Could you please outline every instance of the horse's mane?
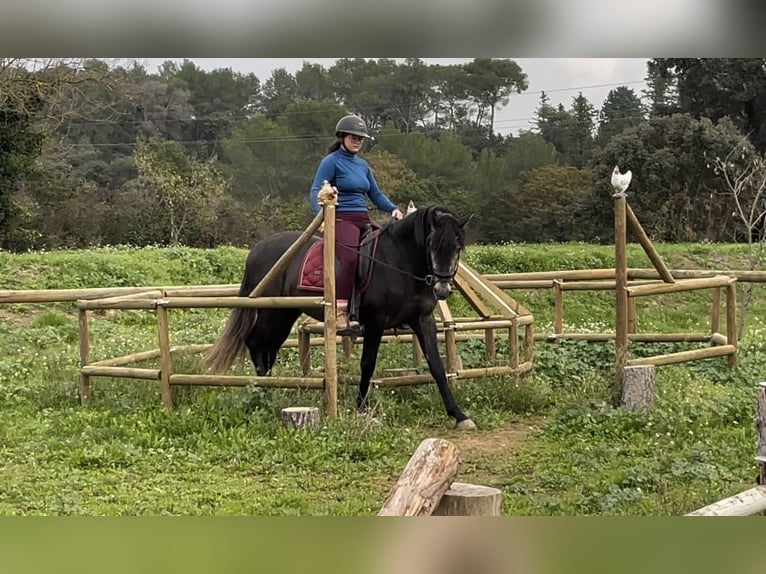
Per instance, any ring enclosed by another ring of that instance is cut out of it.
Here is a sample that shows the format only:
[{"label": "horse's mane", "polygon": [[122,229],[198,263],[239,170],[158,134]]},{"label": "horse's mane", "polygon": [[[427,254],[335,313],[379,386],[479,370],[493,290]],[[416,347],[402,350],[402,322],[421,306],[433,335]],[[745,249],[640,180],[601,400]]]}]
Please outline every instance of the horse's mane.
[{"label": "horse's mane", "polygon": [[[426,246],[426,238],[428,234],[434,226],[432,222],[436,213],[447,215],[454,220],[456,229],[459,225],[459,217],[451,210],[445,206],[437,205],[430,205],[424,208],[421,208],[397,222],[392,223],[385,228],[384,232],[391,234],[392,238],[401,243],[411,241],[414,237],[415,247],[419,250],[424,250]],[[437,234],[434,238],[434,245],[439,246],[443,244],[439,236],[439,231],[446,231],[446,227],[436,227]]]}]

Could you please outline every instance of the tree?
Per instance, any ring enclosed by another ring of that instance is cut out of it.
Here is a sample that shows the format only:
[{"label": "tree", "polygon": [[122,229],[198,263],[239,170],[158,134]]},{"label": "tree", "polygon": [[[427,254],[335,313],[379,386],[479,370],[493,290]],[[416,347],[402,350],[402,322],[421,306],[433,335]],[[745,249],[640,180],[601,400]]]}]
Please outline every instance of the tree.
[{"label": "tree", "polygon": [[295,77],[290,74],[285,68],[279,68],[272,71],[271,75],[265,82],[262,89],[262,98],[261,102],[265,114],[272,119],[284,112],[289,104],[296,100],[298,96],[298,86]]},{"label": "tree", "polygon": [[282,118],[274,120],[259,115],[245,121],[235,129],[230,137],[223,140],[222,145],[226,161],[223,167],[232,179],[232,194],[249,209],[257,209],[263,201],[269,198],[288,200],[299,197],[306,202],[316,164],[322,156],[322,146],[315,140],[310,140],[317,145],[315,156],[309,160],[306,156],[305,142],[291,133],[287,119]]},{"label": "tree", "polygon": [[613,136],[628,128],[636,126],[644,120],[644,116],[641,101],[632,89],[625,86],[621,86],[609,91],[600,111],[597,140],[598,144],[602,146],[608,142]]},{"label": "tree", "polygon": [[139,182],[154,195],[157,204],[162,210],[159,215],[166,218],[168,244],[179,245],[189,224],[193,221],[199,229],[214,224],[216,207],[228,186],[228,182],[224,179],[211,161],[202,161],[185,155],[181,146],[175,142],[156,138],[138,143],[135,159],[139,174]]},{"label": "tree", "polygon": [[589,160],[594,147],[595,117],[596,113],[593,106],[581,92],[573,100],[570,113],[571,121],[567,127],[568,151],[569,163],[578,168],[583,168]]},{"label": "tree", "polygon": [[743,134],[747,134],[760,151],[766,148],[766,58],[656,58],[650,61],[650,65],[661,77],[673,80],[677,83],[679,111],[690,114],[696,118],[708,117],[714,122],[724,117],[729,117]]},{"label": "tree", "polygon": [[582,231],[576,219],[573,215],[589,195],[591,190],[588,172],[569,166],[558,166],[550,165],[527,171],[523,176],[517,191],[514,195],[514,213],[513,224],[509,229],[510,234],[509,239],[526,242],[567,241],[579,240],[583,238]]},{"label": "tree", "polygon": [[[717,156],[710,161],[709,165],[716,175],[723,178],[733,206],[733,215],[745,226],[745,235],[748,247],[748,270],[762,269],[764,260],[764,248],[766,244],[766,157],[756,151],[750,141],[743,136],[724,158]],[[749,282],[745,288],[744,296],[740,302],[738,325],[738,337],[742,337],[749,308],[753,296],[754,284]]]},{"label": "tree", "polygon": [[90,100],[88,88],[97,84],[107,89],[114,88],[106,63],[90,60],[0,58],[0,246],[11,249],[28,247],[29,233],[25,227],[34,216],[30,207],[23,207],[14,195],[24,188],[25,181],[34,173],[36,160],[42,152],[46,140],[54,137],[58,129],[81,111],[81,106],[72,106],[72,102],[88,101],[94,106],[106,107],[102,100]]},{"label": "tree", "polygon": [[572,121],[571,113],[564,109],[563,105],[560,104],[556,107],[552,106],[546,93],[543,91],[540,98],[540,104],[535,113],[536,117],[536,128],[544,140],[552,144],[561,157],[568,157],[569,151],[568,128]]},{"label": "tree", "polygon": [[578,214],[583,228],[588,228],[589,237],[612,241],[613,227],[610,175],[615,165],[632,171],[633,177],[628,194],[630,203],[650,237],[660,241],[731,241],[739,231],[737,222],[733,219],[725,188],[706,166],[712,157],[726,156],[741,136],[732,122],[725,118],[716,123],[706,118],[698,120],[687,114],[674,114],[673,116],[653,118],[635,128],[631,128],[613,137],[607,145],[596,153],[590,167],[593,179],[593,190],[587,204]]},{"label": "tree", "polygon": [[524,92],[528,88],[527,76],[516,62],[508,59],[476,58],[470,63],[463,65],[466,73],[466,85],[468,94],[474,99],[477,109],[475,126],[484,125],[485,114],[489,114],[487,121],[487,138],[492,140],[494,132],[494,122],[496,107],[507,105],[511,94]]},{"label": "tree", "polygon": [[680,111],[678,104],[678,95],[676,79],[667,73],[658,62],[654,60],[650,60],[647,65],[647,75],[645,79],[648,88],[642,92],[647,100],[644,110],[647,117],[653,117],[671,115]]},{"label": "tree", "polygon": [[505,176],[508,181],[516,181],[525,171],[559,163],[559,156],[554,145],[544,139],[541,135],[530,132],[522,132],[519,137],[509,143],[504,159],[505,167]]},{"label": "tree", "polygon": [[295,91],[298,99],[303,101],[322,100],[334,100],[334,95],[332,83],[329,73],[322,65],[308,62],[304,62],[302,67],[295,75]]}]

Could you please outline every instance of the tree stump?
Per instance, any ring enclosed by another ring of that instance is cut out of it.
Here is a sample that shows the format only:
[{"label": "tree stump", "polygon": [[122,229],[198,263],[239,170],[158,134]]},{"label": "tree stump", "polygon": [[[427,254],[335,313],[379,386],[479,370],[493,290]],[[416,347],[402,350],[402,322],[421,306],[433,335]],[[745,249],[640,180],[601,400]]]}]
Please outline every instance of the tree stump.
[{"label": "tree stump", "polygon": [[431,438],[423,440],[412,456],[392,489],[377,516],[424,516],[431,515],[454,480],[458,469],[458,451],[454,444],[442,439]]},{"label": "tree stump", "polygon": [[442,497],[440,502],[433,514],[441,516],[500,516],[502,493],[499,489],[478,485],[457,482],[453,482],[451,486]]},{"label": "tree stump", "polygon": [[621,385],[622,389],[621,405],[628,410],[635,411],[642,409],[650,409],[653,405],[655,386],[655,365],[627,366],[623,368]]},{"label": "tree stump", "polygon": [[289,407],[281,410],[281,418],[284,426],[299,429],[308,428],[318,426],[320,419],[320,415],[319,408],[315,407]]}]

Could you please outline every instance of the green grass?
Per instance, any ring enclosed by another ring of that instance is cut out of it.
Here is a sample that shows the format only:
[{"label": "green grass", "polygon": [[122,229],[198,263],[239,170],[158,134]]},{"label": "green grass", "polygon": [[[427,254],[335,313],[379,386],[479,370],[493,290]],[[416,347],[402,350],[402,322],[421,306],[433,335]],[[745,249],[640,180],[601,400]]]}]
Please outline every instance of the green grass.
[{"label": "green grass", "polygon": [[[634,414],[604,406],[613,376],[613,344],[572,342],[536,345],[535,372],[519,381],[504,377],[460,382],[454,393],[481,429],[466,436],[453,431],[433,386],[374,390],[373,409],[380,425],[353,413],[355,386],[340,388],[341,416],[308,433],[282,429],[278,411],[287,405],[322,405],[322,392],[293,390],[174,388],[175,410],[161,409],[158,382],[94,378],[92,403],[82,408],[77,395],[79,355],[77,322],[73,304],[1,306],[0,332],[0,515],[249,515],[374,515],[415,448],[426,437],[440,436],[456,442],[461,453],[460,480],[502,488],[504,514],[557,515],[678,515],[752,486],[755,475],[754,387],[766,371],[763,317],[766,297],[757,287],[737,367],[729,370],[722,359],[658,368],[656,405],[651,414]],[[113,248],[74,252],[0,254],[0,287],[10,289],[237,283],[246,251],[229,248],[212,250]],[[465,258],[484,273],[611,266],[614,249],[580,244],[518,245],[472,248]],[[157,347],[156,319],[151,311],[96,312],[91,323],[91,360],[115,357]],[[638,305],[640,331],[706,331],[709,327],[711,293],[660,296]],[[743,245],[658,245],[670,268],[745,268]],[[565,293],[565,326],[570,331],[610,331],[614,320],[613,293]],[[172,345],[213,342],[228,315],[224,310],[170,310]],[[538,333],[552,329],[553,298],[549,291],[521,291],[511,293],[534,312]],[[384,345],[377,369],[409,365],[410,345]],[[482,340],[459,344],[465,367],[485,365]],[[630,352],[642,356],[696,347],[685,344],[633,344]],[[297,350],[282,349],[275,373],[297,374]],[[198,356],[174,356],[175,372],[196,372]],[[650,266],[640,249],[630,245],[630,266]],[[455,315],[469,314],[459,297],[449,301]],[[341,371],[358,374],[357,355]],[[321,367],[321,350],[312,350],[313,367]],[[243,361],[234,371],[251,374],[253,367]]]}]

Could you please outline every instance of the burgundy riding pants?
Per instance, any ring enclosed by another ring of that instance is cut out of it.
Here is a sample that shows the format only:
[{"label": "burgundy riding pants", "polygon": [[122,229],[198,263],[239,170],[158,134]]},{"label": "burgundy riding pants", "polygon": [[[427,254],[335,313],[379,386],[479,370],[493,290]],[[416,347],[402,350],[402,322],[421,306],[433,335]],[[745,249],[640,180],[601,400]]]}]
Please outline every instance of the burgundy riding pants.
[{"label": "burgundy riding pants", "polygon": [[355,273],[358,257],[357,251],[359,246],[361,233],[371,222],[368,212],[337,212],[336,217],[336,242],[335,246],[336,262],[336,300],[346,300],[350,298],[355,279]]}]

